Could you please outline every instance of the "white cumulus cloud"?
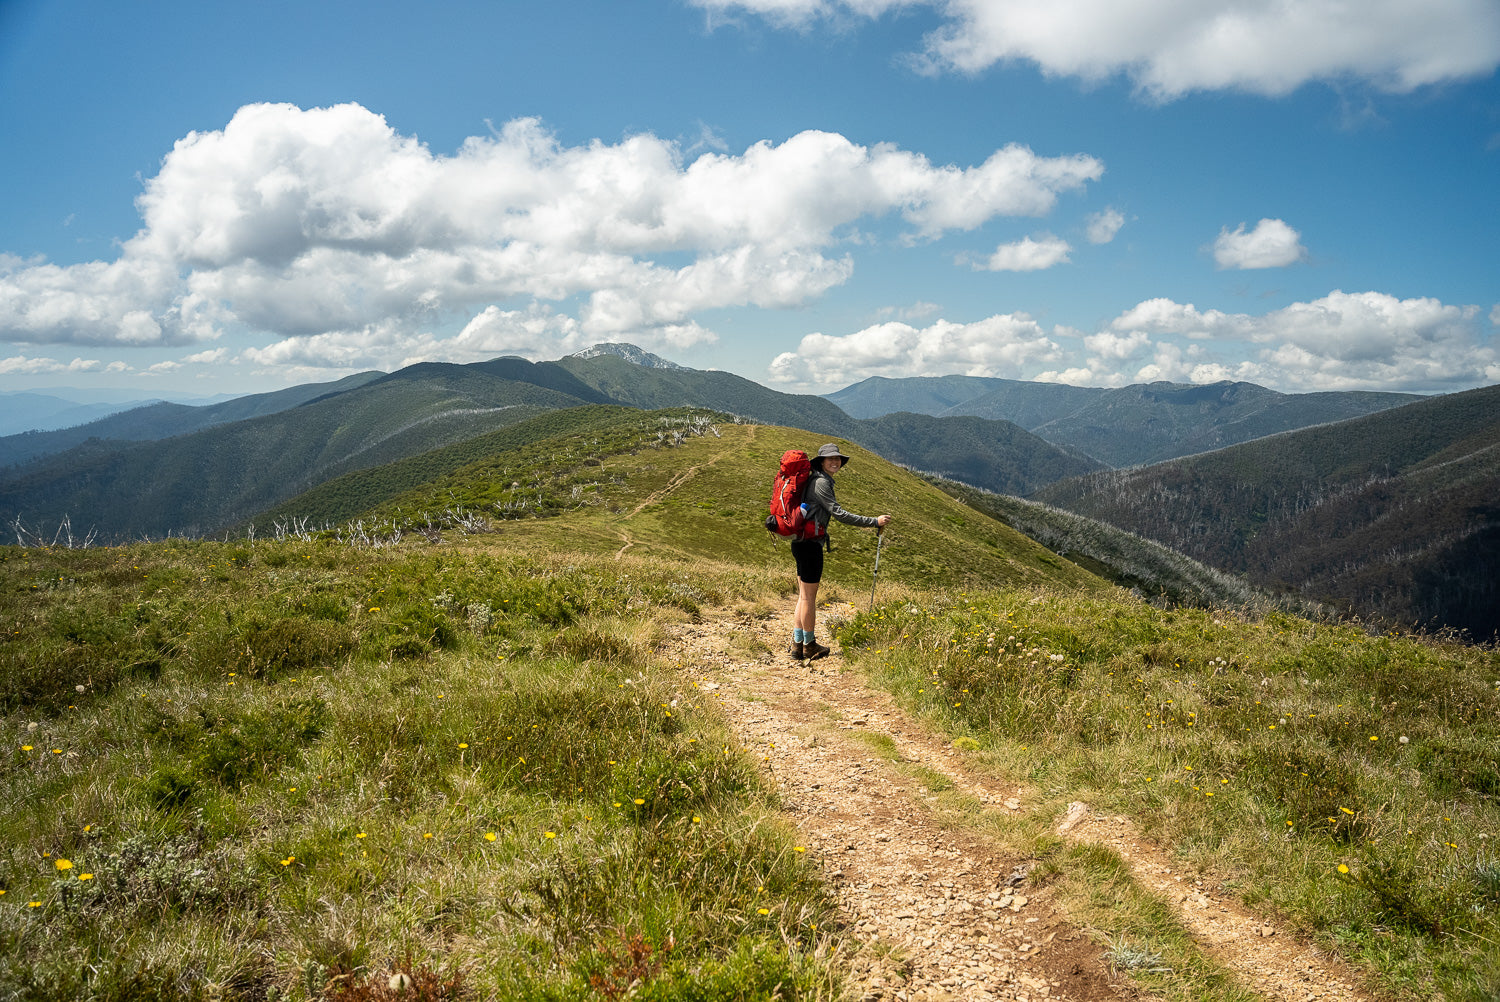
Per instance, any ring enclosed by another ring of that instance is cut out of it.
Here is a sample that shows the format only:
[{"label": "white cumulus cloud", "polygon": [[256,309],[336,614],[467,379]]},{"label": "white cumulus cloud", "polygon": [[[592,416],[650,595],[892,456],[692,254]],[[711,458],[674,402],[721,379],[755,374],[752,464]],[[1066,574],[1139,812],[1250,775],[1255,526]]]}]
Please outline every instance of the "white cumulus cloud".
[{"label": "white cumulus cloud", "polygon": [[1253,319],[1247,315],[1226,313],[1216,310],[1199,311],[1193,304],[1180,304],[1168,298],[1159,297],[1141,302],[1111,321],[1110,328],[1115,331],[1143,331],[1158,335],[1169,334],[1198,339],[1207,338],[1231,339],[1236,338],[1248,338]]},{"label": "white cumulus cloud", "polygon": [[221,347],[197,352],[184,357],[181,361],[186,364],[215,365],[227,360],[230,354],[229,350]]},{"label": "white cumulus cloud", "polygon": [[878,324],[842,337],[816,333],[803,337],[796,351],[778,355],[769,367],[773,379],[779,383],[823,389],[843,386],[874,375],[920,376],[954,374],[1013,377],[1025,367],[1060,359],[1060,348],[1049,333],[1027,314],[1000,314],[968,324],[940,320],[921,328],[897,321]]},{"label": "white cumulus cloud", "polygon": [[689,0],[710,12],[755,14],[778,24],[809,29],[819,22],[878,17],[897,10],[927,7],[941,19],[939,27],[925,37],[913,60],[926,71],[975,73],[1001,63],[1032,62],[1045,74],[1095,81],[1123,73],[1150,98],[1167,101],[1193,91],[1238,90],[1271,96],[1284,95],[1308,82],[1357,80],[1384,91],[1407,92],[1425,85],[1488,75],[1500,64],[1500,7],[1491,0],[1366,0],[1357,4],[1341,0],[1005,0]]},{"label": "white cumulus cloud", "polygon": [[[1142,302],[1110,323],[1114,334],[1155,339],[1180,337],[1222,343],[1228,352],[1220,359],[1208,359],[1206,344],[1191,345],[1192,359],[1171,356],[1175,346],[1154,339],[1152,344],[1167,351],[1140,373],[1137,378],[1182,378],[1201,383],[1204,372],[1223,371],[1220,377],[1258,381],[1282,390],[1404,389],[1418,392],[1438,391],[1500,381],[1500,352],[1479,334],[1479,307],[1450,305],[1431,298],[1401,299],[1379,292],[1346,293],[1337,290],[1320,299],[1288,306],[1262,315],[1224,313],[1159,299]],[[1233,362],[1238,346],[1249,346],[1250,357]]]},{"label": "white cumulus cloud", "polygon": [[1087,239],[1094,244],[1107,244],[1113,240],[1125,223],[1125,215],[1111,206],[1101,211],[1090,215],[1087,220],[1086,229]]},{"label": "white cumulus cloud", "polygon": [[938,315],[943,310],[939,304],[926,301],[918,301],[907,305],[883,307],[877,310],[876,314],[882,321],[892,319],[908,322],[926,320]]},{"label": "white cumulus cloud", "polygon": [[1243,222],[1232,232],[1226,227],[1222,229],[1213,246],[1214,259],[1220,269],[1260,269],[1290,266],[1307,256],[1299,233],[1280,219],[1262,218],[1254,229],[1247,232]]},{"label": "white cumulus cloud", "polygon": [[1050,234],[1043,234],[1037,239],[1027,236],[1020,241],[999,245],[994,253],[981,264],[975,265],[991,271],[1012,271],[1023,272],[1043,270],[1068,261],[1072,248],[1067,242]]},{"label": "white cumulus cloud", "polygon": [[1482,307],[1449,305],[1430,298],[1399,299],[1384,293],[1335,291],[1311,302],[1298,302],[1263,314],[1231,313],[1160,298],[1140,302],[1091,334],[1058,325],[1047,330],[1026,314],[1004,314],[969,323],[940,320],[922,328],[899,322],[880,323],[844,336],[817,333],[804,336],[796,350],[779,355],[770,366],[772,381],[785,387],[823,392],[878,375],[887,377],[963,374],[1105,386],[1162,380],[1202,384],[1225,380],[1256,382],[1284,392],[1367,389],[1442,392],[1500,382],[1500,353],[1481,329],[1485,319]]},{"label": "white cumulus cloud", "polygon": [[[714,339],[693,317],[698,311],[737,306],[796,307],[849,280],[853,238],[876,220],[894,220],[908,242],[925,242],[1005,216],[1044,215],[1064,193],[1101,176],[1102,163],[1086,155],[1042,157],[1021,146],[1005,146],[975,166],[940,165],[890,144],[860,145],[834,133],[809,131],[732,154],[712,149],[690,158],[677,143],[647,134],[566,147],[536,119],[517,119],[442,156],[357,104],[307,110],[278,103],[242,107],[222,130],[190,133],[177,142],[137,201],[144,225],[113,260],[64,266],[0,255],[0,338],[14,342],[156,345],[200,343],[234,330],[268,338],[262,359],[311,354],[360,364],[404,350],[425,354],[540,336],[551,340],[543,352],[579,342],[627,337],[649,347],[681,347]],[[552,312],[566,303],[570,321],[537,328],[535,318]],[[465,331],[438,344],[431,332],[461,328]]]}]

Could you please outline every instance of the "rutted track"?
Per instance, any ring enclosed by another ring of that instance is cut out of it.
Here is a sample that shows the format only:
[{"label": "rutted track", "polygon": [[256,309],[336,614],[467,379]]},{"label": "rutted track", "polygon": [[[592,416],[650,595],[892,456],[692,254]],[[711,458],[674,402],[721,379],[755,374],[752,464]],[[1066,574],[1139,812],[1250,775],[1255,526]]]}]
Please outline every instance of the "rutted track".
[{"label": "rutted track", "polygon": [[[835,656],[818,662],[794,662],[781,653],[791,609],[771,622],[722,613],[674,629],[666,653],[696,685],[718,697],[742,743],[756,753],[782,790],[791,821],[804,836],[806,852],[821,863],[840,896],[848,920],[865,946],[853,965],[864,1000],[1064,1000],[1078,1002],[1141,997],[1135,987],[1112,973],[1099,946],[1054,905],[1047,888],[1033,889],[1024,879],[1029,861],[1010,857],[983,838],[943,826],[905,779],[872,752],[871,737],[893,741],[903,759],[942,774],[989,810],[1020,812],[1026,791],[967,774],[960,754],[907,718],[886,694],[869,688]],[[1345,1002],[1368,999],[1340,965],[1276,930],[1215,889],[1179,882],[1168,855],[1136,836],[1125,819],[1099,817],[1078,804],[1064,822],[1067,836],[1109,844],[1129,862],[1137,879],[1172,903],[1204,949],[1237,973],[1245,986],[1269,1000]]]}]

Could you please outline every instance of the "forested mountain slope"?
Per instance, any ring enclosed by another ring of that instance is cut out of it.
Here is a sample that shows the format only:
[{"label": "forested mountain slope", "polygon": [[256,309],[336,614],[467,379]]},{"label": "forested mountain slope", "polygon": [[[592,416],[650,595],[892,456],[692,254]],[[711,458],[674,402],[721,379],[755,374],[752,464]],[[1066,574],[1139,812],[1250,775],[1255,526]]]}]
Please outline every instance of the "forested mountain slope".
[{"label": "forested mountain slope", "polygon": [[1042,438],[1077,449],[1115,467],[1142,465],[1221,448],[1274,434],[1359,416],[1423,399],[1414,395],[1354,392],[1283,394],[1249,382],[1223,382],[1200,386],[1158,382],[1108,390],[1078,410],[1033,429]]},{"label": "forested mountain slope", "polygon": [[67,517],[80,533],[95,530],[103,541],[148,537],[212,534],[340,474],[425,452],[552,410],[576,406],[585,402],[554,389],[499,377],[467,366],[433,365],[384,377],[355,390],[324,397],[289,410],[162,440],[121,446],[117,443],[89,443],[31,465],[0,482],[0,521],[12,528],[16,519],[41,530]]},{"label": "forested mountain slope", "polygon": [[827,396],[854,414],[867,418],[902,409],[941,416],[965,415],[1011,421],[1054,444],[1115,468],[1152,463],[1233,445],[1267,435],[1360,416],[1424,399],[1412,394],[1366,392],[1280,393],[1252,383],[1226,381],[1204,385],[1157,382],[1113,389],[1076,387],[1062,384],[956,376],[950,377],[872,378]]},{"label": "forested mountain slope", "polygon": [[1055,484],[1036,493],[1037,499],[1154,539],[1213,566],[1243,574],[1262,585],[1295,589],[1310,598],[1333,601],[1364,615],[1399,624],[1461,628],[1485,638],[1500,630],[1500,385],[1426,400],[1350,421],[1283,434],[1210,453],[1133,470],[1102,473]]}]

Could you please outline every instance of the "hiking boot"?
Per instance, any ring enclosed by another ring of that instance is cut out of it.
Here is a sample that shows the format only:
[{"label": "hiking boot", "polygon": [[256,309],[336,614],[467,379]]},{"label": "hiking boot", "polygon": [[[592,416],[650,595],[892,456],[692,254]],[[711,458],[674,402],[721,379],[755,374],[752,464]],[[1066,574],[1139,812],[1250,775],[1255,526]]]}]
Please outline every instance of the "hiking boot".
[{"label": "hiking boot", "polygon": [[827,656],[832,651],[829,647],[818,644],[816,641],[808,642],[803,645],[803,658],[806,660],[816,660]]},{"label": "hiking boot", "polygon": [[789,656],[794,660],[804,660],[806,656],[804,644],[795,642],[790,645],[788,652]]}]

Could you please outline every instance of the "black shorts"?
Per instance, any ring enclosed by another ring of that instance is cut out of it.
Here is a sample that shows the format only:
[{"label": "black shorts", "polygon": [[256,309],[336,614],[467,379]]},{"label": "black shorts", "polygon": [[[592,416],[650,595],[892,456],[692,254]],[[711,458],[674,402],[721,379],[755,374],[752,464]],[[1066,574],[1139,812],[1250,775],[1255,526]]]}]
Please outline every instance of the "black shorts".
[{"label": "black shorts", "polygon": [[820,583],[824,562],[824,545],[822,540],[813,540],[807,541],[795,540],[790,544],[797,568],[797,577],[800,581],[808,583]]}]

